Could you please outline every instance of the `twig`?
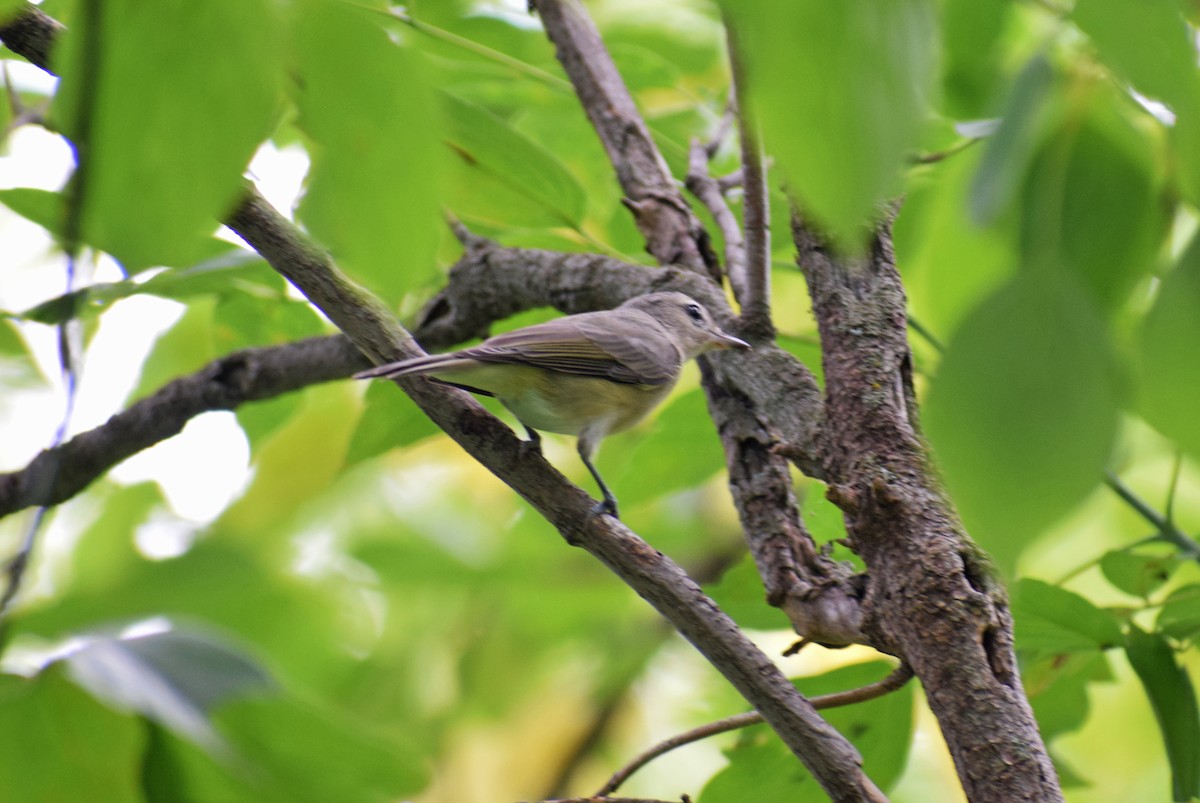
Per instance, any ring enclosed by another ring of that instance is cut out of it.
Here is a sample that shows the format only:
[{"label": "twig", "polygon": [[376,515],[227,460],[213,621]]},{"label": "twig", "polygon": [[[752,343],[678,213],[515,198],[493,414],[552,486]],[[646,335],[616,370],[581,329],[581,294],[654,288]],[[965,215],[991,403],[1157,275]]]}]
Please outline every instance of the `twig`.
[{"label": "twig", "polygon": [[743,220],[746,253],[745,262],[744,295],[739,296],[745,330],[757,333],[764,339],[774,334],[770,305],[770,209],[764,162],[755,110],[752,104],[736,31],[729,15],[724,15],[732,81],[736,98],[736,115],[740,140],[744,197]]},{"label": "twig", "polygon": [[707,161],[711,156],[711,140],[708,147],[697,139],[693,139],[689,153],[688,171],[684,185],[711,213],[724,238],[725,249],[725,269],[736,298],[740,300],[746,298],[746,256],[745,245],[740,224],[728,204],[717,181],[709,174]]},{"label": "twig", "polygon": [[[722,733],[762,723],[763,719],[756,710],[706,724],[664,740],[639,755],[611,776],[607,782],[596,793],[596,797],[603,798],[615,791],[633,774],[654,759],[682,746]],[[902,662],[886,677],[878,682],[854,689],[810,698],[809,702],[818,710],[848,705],[877,698],[903,687],[913,676],[912,670]]]},{"label": "twig", "polygon": [[[63,245],[66,262],[66,290],[68,294],[75,290],[78,263],[82,244],[82,224],[93,165],[89,155],[100,70],[101,27],[103,14],[100,0],[85,0],[82,4],[83,35],[80,60],[80,85],[74,113],[73,145],[77,165],[67,190],[63,225]],[[60,323],[57,328],[60,367],[65,389],[64,410],[51,442],[51,450],[61,445],[66,436],[75,409],[81,353],[77,343],[82,341],[78,319],[69,319]],[[30,522],[18,551],[7,563],[7,586],[0,596],[0,645],[6,644],[7,611],[19,593],[43,524],[46,510],[43,505]],[[50,463],[51,482],[56,482],[62,464],[56,461]]]},{"label": "twig", "polygon": [[1111,470],[1105,470],[1105,484],[1157,530],[1159,539],[1175,545],[1190,558],[1200,560],[1200,544],[1181,530],[1168,518],[1160,514],[1152,507],[1138,496]]}]

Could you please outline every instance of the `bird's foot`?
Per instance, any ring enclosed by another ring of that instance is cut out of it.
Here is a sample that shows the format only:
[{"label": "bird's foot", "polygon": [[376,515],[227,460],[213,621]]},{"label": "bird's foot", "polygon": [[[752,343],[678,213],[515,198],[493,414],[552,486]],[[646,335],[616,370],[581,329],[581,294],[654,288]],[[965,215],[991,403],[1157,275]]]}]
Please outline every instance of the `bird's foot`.
[{"label": "bird's foot", "polygon": [[597,503],[592,512],[594,516],[606,514],[611,516],[616,519],[621,520],[618,512],[616,500],[611,497],[607,497],[602,501]]}]

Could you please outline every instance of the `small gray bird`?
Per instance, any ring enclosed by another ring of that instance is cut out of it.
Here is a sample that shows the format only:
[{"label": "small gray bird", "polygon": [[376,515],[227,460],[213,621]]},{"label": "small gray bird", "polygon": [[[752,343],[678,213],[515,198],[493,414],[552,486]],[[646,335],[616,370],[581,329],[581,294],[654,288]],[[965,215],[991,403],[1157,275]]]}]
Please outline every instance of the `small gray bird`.
[{"label": "small gray bird", "polygon": [[534,447],[540,449],[539,430],[576,436],[578,453],[604,495],[596,510],[617,517],[617,502],[591,461],[602,438],[635,425],[666,397],[678,379],[684,362],[712,349],[750,349],[748,343],[721,330],[705,307],[680,292],[661,292],[633,298],[616,309],[572,315],[504,333],[464,350],[392,362],[354,375],[359,379],[425,374],[439,382],[498,399],[523,424]]}]

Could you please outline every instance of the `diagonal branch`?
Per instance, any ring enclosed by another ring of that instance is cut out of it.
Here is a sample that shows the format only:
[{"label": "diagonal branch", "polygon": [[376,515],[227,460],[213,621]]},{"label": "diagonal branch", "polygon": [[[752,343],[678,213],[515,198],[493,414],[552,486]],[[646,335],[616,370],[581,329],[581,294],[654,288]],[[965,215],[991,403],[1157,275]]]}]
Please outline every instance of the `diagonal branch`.
[{"label": "diagonal branch", "polygon": [[549,38],[555,44],[558,57],[608,155],[640,232],[647,241],[647,250],[660,264],[682,266],[720,282],[720,271],[707,234],[684,199],[590,17],[577,0],[535,0],[530,4],[539,14]]}]

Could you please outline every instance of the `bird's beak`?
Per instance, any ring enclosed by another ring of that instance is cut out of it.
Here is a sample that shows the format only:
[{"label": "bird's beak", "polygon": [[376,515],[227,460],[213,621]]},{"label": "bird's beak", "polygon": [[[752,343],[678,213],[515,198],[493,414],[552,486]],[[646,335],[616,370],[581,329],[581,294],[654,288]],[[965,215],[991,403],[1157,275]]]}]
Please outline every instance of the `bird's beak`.
[{"label": "bird's beak", "polygon": [[751,350],[752,346],[744,340],[720,331],[718,338],[714,344],[714,348],[725,349]]}]

